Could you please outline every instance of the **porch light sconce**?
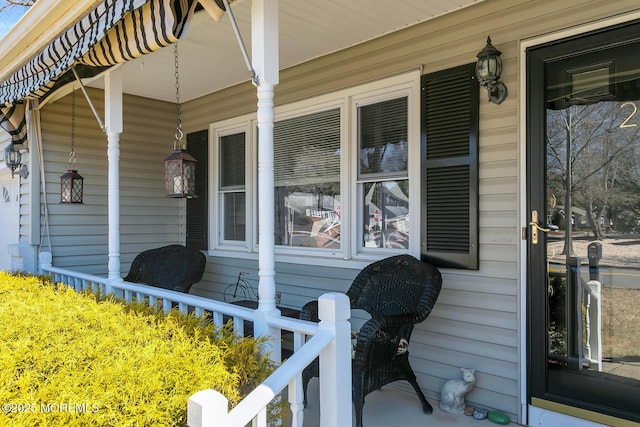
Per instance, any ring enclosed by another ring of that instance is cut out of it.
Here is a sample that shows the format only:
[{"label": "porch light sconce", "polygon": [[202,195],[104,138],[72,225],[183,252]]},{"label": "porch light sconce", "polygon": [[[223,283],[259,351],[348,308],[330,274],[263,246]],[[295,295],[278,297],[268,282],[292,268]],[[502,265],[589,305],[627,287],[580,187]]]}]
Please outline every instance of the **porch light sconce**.
[{"label": "porch light sconce", "polygon": [[67,170],[67,172],[60,176],[60,203],[83,203],[83,182],[84,178],[78,174],[77,170]]},{"label": "porch light sconce", "polygon": [[11,143],[6,149],[4,154],[4,158],[6,166],[11,169],[11,173],[12,179],[16,174],[24,179],[28,177],[28,169],[27,165],[21,165],[21,154],[19,148],[15,147],[15,144]]},{"label": "porch light sconce", "polygon": [[502,71],[502,61],[500,57],[501,52],[492,45],[490,37],[487,37],[487,45],[477,54],[476,75],[480,85],[486,88],[488,92],[488,101],[498,104],[502,103],[507,96],[507,88],[503,83],[499,81]]}]

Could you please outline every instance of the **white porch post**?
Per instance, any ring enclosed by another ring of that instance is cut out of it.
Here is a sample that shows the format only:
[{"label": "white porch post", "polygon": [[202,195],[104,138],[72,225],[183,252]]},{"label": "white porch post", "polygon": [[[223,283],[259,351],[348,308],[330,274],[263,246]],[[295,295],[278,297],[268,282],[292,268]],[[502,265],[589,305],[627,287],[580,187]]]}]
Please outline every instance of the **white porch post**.
[{"label": "white porch post", "polygon": [[[257,91],[257,114],[259,138],[258,165],[258,195],[259,215],[258,221],[259,243],[259,303],[258,312],[264,317],[279,314],[275,304],[276,287],[275,280],[274,173],[273,127],[274,123],[274,88],[279,82],[278,39],[278,0],[252,0],[252,63],[259,80]],[[280,337],[275,335],[269,343],[273,358],[280,359]],[[257,321],[255,326],[257,335],[273,335],[278,333],[269,329],[264,321]]]},{"label": "white porch post", "polygon": [[[122,78],[120,69],[116,69],[105,74],[105,131],[107,135],[108,144],[107,148],[108,162],[108,282],[121,279],[120,272],[120,226],[119,167],[120,149],[119,144],[120,134],[123,130],[122,109]],[[111,292],[108,286],[107,292]]]}]

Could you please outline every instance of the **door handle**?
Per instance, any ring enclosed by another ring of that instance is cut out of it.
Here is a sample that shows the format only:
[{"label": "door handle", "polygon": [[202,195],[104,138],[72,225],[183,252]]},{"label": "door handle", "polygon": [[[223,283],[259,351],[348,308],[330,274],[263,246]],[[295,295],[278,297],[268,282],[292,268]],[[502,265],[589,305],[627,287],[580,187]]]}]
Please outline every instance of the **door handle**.
[{"label": "door handle", "polygon": [[538,222],[538,211],[534,209],[531,213],[531,220],[529,224],[531,228],[531,243],[537,246],[538,242],[538,232],[541,231],[546,233],[551,229],[540,226]]}]

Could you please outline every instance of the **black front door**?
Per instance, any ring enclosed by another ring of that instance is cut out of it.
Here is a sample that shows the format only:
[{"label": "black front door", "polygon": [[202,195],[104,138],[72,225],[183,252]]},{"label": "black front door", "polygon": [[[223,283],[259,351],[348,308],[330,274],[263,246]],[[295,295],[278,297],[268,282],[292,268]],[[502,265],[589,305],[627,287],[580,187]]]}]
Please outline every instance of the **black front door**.
[{"label": "black front door", "polygon": [[528,234],[528,341],[529,397],[533,400],[548,401],[628,420],[640,421],[640,23],[635,22],[530,49],[527,53],[527,179],[529,223]]}]

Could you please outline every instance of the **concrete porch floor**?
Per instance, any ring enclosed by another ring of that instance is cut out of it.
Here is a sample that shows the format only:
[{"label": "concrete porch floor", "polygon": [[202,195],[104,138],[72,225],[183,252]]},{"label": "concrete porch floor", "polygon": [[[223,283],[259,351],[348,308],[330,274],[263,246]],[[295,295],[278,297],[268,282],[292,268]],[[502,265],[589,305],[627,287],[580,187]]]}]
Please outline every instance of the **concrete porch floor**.
[{"label": "concrete porch floor", "polygon": [[[366,397],[363,414],[363,421],[364,427],[483,427],[498,426],[488,419],[476,420],[472,416],[450,414],[439,410],[438,401],[428,399],[434,409],[433,414],[424,414],[419,399],[415,394],[395,388],[387,386],[376,392],[371,393]],[[313,378],[309,384],[308,397],[308,405],[304,412],[304,427],[321,427],[319,421],[318,380]],[[512,422],[508,425],[515,426],[519,425]],[[355,427],[355,415],[352,423]]]}]

